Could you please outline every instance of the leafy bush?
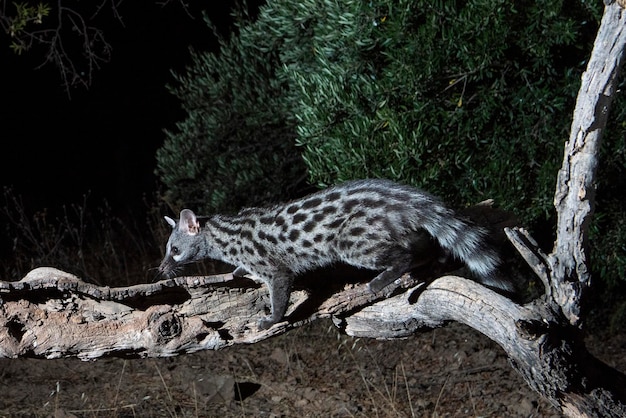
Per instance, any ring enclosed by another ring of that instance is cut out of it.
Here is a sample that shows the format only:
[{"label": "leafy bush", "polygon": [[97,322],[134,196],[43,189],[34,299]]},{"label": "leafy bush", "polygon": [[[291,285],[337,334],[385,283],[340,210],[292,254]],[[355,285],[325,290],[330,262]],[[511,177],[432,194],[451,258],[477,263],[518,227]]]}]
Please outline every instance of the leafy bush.
[{"label": "leafy bush", "polygon": [[280,67],[276,43],[278,38],[276,34],[258,32],[249,27],[240,27],[238,35],[227,39],[220,37],[220,53],[192,53],[192,63],[184,74],[175,74],[176,84],[168,89],[180,99],[188,118],[177,124],[177,132],[167,131],[164,145],[157,153],[157,173],[167,189],[166,199],[179,209],[183,205],[206,211],[235,210],[241,207],[288,196],[304,178],[305,169],[300,156],[295,147],[295,130],[292,113],[294,105],[285,94],[286,83],[276,72]]},{"label": "leafy bush", "polygon": [[[299,10],[303,13],[293,19],[306,24],[318,69],[303,71],[292,65],[290,75],[301,92],[297,144],[302,147],[312,183],[322,187],[352,178],[385,177],[420,186],[459,206],[489,197],[519,215],[524,224],[545,223],[552,215],[556,175],[562,160],[563,144],[569,135],[572,111],[601,14],[601,4],[582,1],[567,2],[559,1],[509,2],[497,0],[445,1],[400,1],[341,2],[307,0]],[[618,94],[605,138],[599,172],[598,214],[591,229],[595,273],[610,287],[624,280],[626,269],[626,149],[626,100]],[[542,230],[534,232],[549,235],[550,231]]]},{"label": "leafy bush", "polygon": [[[177,76],[178,85],[172,89],[189,115],[168,138],[158,156],[159,172],[173,200],[208,209],[236,208],[266,200],[286,200],[305,172],[299,153],[305,162],[310,183],[322,187],[353,178],[384,177],[423,187],[459,207],[488,197],[518,214],[525,225],[544,222],[551,217],[556,175],[561,162],[563,143],[568,138],[575,98],[598,25],[602,5],[598,2],[471,0],[467,1],[355,0],[274,0],[262,7],[255,22],[238,22],[238,33],[222,44],[220,53],[196,53],[186,74]],[[607,131],[600,177],[599,213],[592,235],[602,275],[621,278],[626,264],[625,229],[619,227],[625,201],[617,187],[623,186],[625,160],[623,114],[626,102],[620,97],[615,103],[611,125]]]},{"label": "leafy bush", "polygon": [[300,147],[312,183],[321,187],[354,178],[383,177],[418,185],[456,204],[467,204],[490,196],[506,208],[514,208],[527,221],[547,214],[551,209],[554,184],[581,74],[594,37],[599,10],[592,10],[584,1],[570,2],[565,8],[562,1],[508,2],[502,0],[442,1],[386,1],[276,0],[261,8],[257,21],[246,24],[239,19],[239,34],[221,42],[220,53],[193,53],[193,63],[171,91],[179,97],[188,116],[175,133],[168,132],[165,144],[157,156],[159,173],[172,198],[193,206],[215,209],[290,197],[286,191],[304,170],[293,142]]},{"label": "leafy bush", "polygon": [[322,186],[357,177],[386,177],[421,186],[457,204],[476,202],[483,197],[492,197],[506,208],[514,208],[526,221],[544,215],[551,210],[555,179],[562,155],[562,145],[568,134],[575,97],[597,25],[584,2],[568,2],[567,7],[560,1],[512,2],[494,0],[452,1],[401,1],[341,2],[341,10],[333,10],[334,20],[316,20],[322,8],[339,8],[336,3],[309,0],[307,11],[315,25],[311,28],[318,69],[311,74],[291,71],[302,93],[298,119],[298,139],[313,182]]},{"label": "leafy bush", "polygon": [[[598,183],[598,192],[596,198],[596,212],[590,228],[591,263],[594,274],[602,279],[601,282],[610,293],[618,286],[623,286],[626,281],[626,196],[624,192],[626,188],[626,135],[626,97],[621,93],[614,102],[612,107],[610,119],[603,139],[600,162],[597,175]],[[623,82],[621,88],[626,87]]]}]

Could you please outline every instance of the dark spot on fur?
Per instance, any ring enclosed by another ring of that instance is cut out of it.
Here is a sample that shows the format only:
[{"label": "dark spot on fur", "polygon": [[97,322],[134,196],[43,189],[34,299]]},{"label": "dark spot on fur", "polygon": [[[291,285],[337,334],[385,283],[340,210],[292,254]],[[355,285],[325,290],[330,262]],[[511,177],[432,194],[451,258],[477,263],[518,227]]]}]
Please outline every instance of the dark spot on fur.
[{"label": "dark spot on fur", "polygon": [[325,215],[332,214],[336,213],[338,209],[334,206],[327,206],[323,208],[322,207],[321,213]]},{"label": "dark spot on fur", "polygon": [[207,222],[207,224],[211,224],[215,229],[222,231],[229,235],[236,235],[240,233],[241,229],[240,227],[236,228],[232,228],[219,223],[216,220],[210,219]]},{"label": "dark spot on fur", "polygon": [[251,231],[247,230],[243,230],[245,231],[241,231],[241,237],[247,239],[252,239],[253,236]]},{"label": "dark spot on fur", "polygon": [[315,225],[316,223],[312,221],[308,221],[308,222],[304,224],[303,229],[306,232],[311,232],[315,227]]},{"label": "dark spot on fur", "polygon": [[292,229],[288,237],[292,242],[294,242],[298,239],[300,235],[300,231],[295,229],[293,231]]},{"label": "dark spot on fur", "polygon": [[273,223],[274,222],[274,218],[270,216],[264,216],[259,218],[259,222],[262,224],[268,225]]},{"label": "dark spot on fur", "polygon": [[327,228],[331,229],[335,229],[339,227],[343,224],[344,220],[343,218],[338,218],[333,221],[324,225]]},{"label": "dark spot on fur", "polygon": [[324,236],[322,234],[318,234],[314,236],[313,240],[315,243],[319,243],[323,241]]},{"label": "dark spot on fur", "polygon": [[[247,225],[253,228],[256,226],[256,222],[254,219],[247,217],[240,217],[232,219],[232,224],[237,225],[241,225],[245,226]],[[221,227],[224,228],[224,226]]]},{"label": "dark spot on fur", "polygon": [[334,191],[329,193],[325,196],[325,200],[328,201],[333,201],[338,200],[341,196],[342,195],[338,192]]},{"label": "dark spot on fur", "polygon": [[254,247],[260,257],[264,257],[267,255],[267,251],[265,247],[261,244],[255,241],[256,242],[253,242]]},{"label": "dark spot on fur", "polygon": [[299,207],[299,205],[295,204],[293,204],[289,206],[286,211],[287,211],[288,214],[292,214],[298,211]]},{"label": "dark spot on fur", "polygon": [[302,246],[306,248],[311,247],[313,245],[311,241],[307,240],[303,240],[302,242]]},{"label": "dark spot on fur", "polygon": [[362,255],[368,256],[376,251],[374,247],[366,247],[368,248],[364,248],[361,252]]},{"label": "dark spot on fur", "polygon": [[285,219],[281,216],[277,216],[274,221],[274,223],[278,226],[280,226],[284,224],[285,223]]},{"label": "dark spot on fur", "polygon": [[307,218],[307,214],[303,213],[299,213],[293,216],[293,224],[296,224],[305,221]]},{"label": "dark spot on fur", "polygon": [[385,209],[388,211],[402,212],[406,210],[406,206],[401,204],[388,204]]},{"label": "dark spot on fur", "polygon": [[317,213],[312,217],[313,221],[318,222],[318,223],[324,219],[325,217],[326,216],[322,213]]},{"label": "dark spot on fur", "polygon": [[342,250],[344,250],[350,247],[352,243],[350,241],[344,240],[340,240],[338,243],[338,248]]},{"label": "dark spot on fur", "polygon": [[347,232],[352,236],[358,236],[362,235],[365,231],[365,228],[361,227],[355,227],[351,229]]},{"label": "dark spot on fur", "polygon": [[234,247],[231,247],[229,250],[229,254],[233,256],[237,255],[238,254],[238,250]]},{"label": "dark spot on fur", "polygon": [[362,202],[358,199],[348,199],[350,200],[346,200],[343,205],[343,210],[346,212],[350,212]]},{"label": "dark spot on fur", "polygon": [[278,241],[276,237],[272,235],[267,234],[265,238],[267,241],[275,245],[278,244]]},{"label": "dark spot on fur", "polygon": [[377,199],[368,198],[364,198],[363,200],[362,198],[362,205],[368,208],[374,209],[382,206],[386,203],[384,201]]},{"label": "dark spot on fur", "polygon": [[319,206],[322,202],[322,200],[320,198],[316,197],[317,198],[312,198],[304,201],[302,205],[302,208],[305,209],[310,209]]}]

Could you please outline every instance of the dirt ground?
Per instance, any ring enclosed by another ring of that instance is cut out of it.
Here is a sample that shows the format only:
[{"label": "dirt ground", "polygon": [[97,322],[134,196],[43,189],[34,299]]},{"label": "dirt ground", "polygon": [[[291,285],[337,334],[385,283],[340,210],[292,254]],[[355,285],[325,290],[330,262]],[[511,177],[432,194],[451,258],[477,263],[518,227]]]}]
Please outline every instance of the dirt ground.
[{"label": "dirt ground", "polygon": [[[255,344],[173,358],[128,360],[113,358],[84,362],[75,359],[47,360],[20,359],[0,361],[0,417],[362,417],[559,417],[559,413],[529,388],[522,379],[509,365],[500,347],[472,329],[458,324],[415,335],[406,340],[386,341],[352,338],[339,334],[329,321],[319,321],[293,332]],[[590,339],[589,345],[597,356],[620,370],[626,370],[626,338]]]}]

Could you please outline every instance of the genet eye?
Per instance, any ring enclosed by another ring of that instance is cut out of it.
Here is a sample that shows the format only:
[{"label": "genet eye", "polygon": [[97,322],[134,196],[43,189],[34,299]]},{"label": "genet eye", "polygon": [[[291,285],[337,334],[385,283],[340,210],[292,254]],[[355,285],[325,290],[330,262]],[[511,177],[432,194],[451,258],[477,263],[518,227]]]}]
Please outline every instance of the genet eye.
[{"label": "genet eye", "polygon": [[178,247],[174,246],[171,249],[171,253],[175,255],[179,254],[180,251]]}]

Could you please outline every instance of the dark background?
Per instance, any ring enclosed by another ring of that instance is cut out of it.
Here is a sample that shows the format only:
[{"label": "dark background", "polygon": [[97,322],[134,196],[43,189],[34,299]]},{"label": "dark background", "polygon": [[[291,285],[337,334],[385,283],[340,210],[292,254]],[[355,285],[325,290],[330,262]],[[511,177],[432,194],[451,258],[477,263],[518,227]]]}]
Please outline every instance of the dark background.
[{"label": "dark background", "polygon": [[[46,59],[42,49],[34,49],[18,56],[9,49],[10,40],[4,33],[0,37],[0,60],[3,66],[0,81],[0,111],[2,158],[0,173],[3,187],[10,186],[15,194],[22,197],[26,209],[33,212],[47,207],[52,210],[67,204],[80,203],[88,192],[90,202],[97,203],[106,200],[115,212],[134,211],[141,207],[144,196],[152,197],[159,184],[155,176],[155,152],[164,140],[163,129],[175,129],[175,123],[185,117],[176,98],[166,91],[165,85],[174,81],[170,70],[181,72],[190,61],[189,45],[200,51],[216,49],[217,40],[204,21],[200,9],[191,9],[192,18],[176,3],[162,8],[155,4],[139,6],[122,4],[119,9],[124,24],[103,13],[99,18],[99,24],[112,48],[111,60],[94,73],[92,86],[87,90],[81,88],[73,89],[68,96],[56,67],[49,63],[39,70],[35,68]],[[230,10],[232,2],[205,2],[206,12],[223,34],[231,27]]]}]

